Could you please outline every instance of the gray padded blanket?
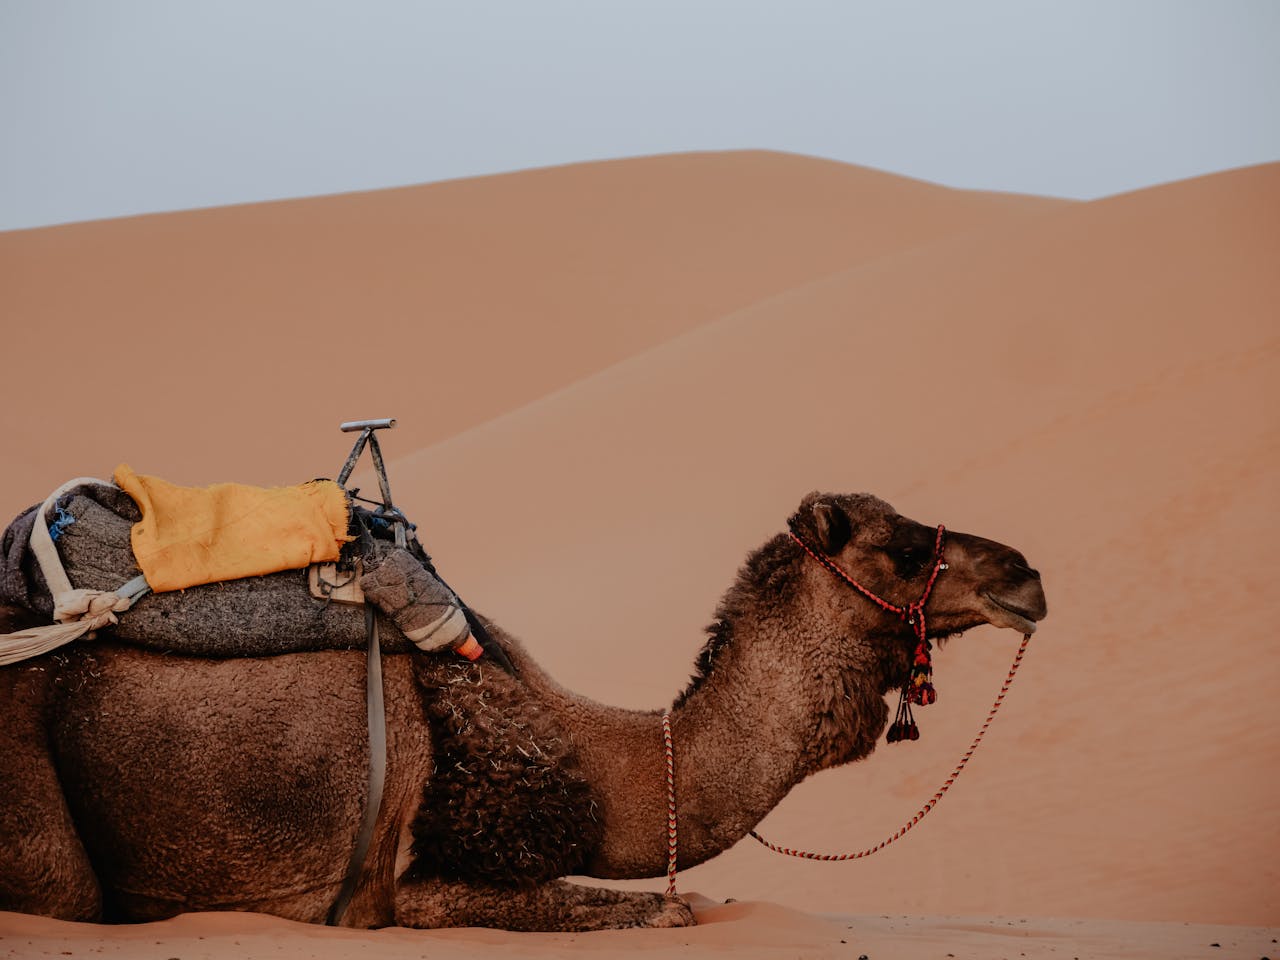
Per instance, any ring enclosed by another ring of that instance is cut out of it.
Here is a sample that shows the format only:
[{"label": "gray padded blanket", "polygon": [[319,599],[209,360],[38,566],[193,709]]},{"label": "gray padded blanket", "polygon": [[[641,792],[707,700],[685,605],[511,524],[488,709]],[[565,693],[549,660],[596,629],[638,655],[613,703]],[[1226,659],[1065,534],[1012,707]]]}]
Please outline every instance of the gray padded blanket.
[{"label": "gray padded blanket", "polygon": [[[364,608],[316,599],[309,594],[306,570],[295,570],[142,597],[111,631],[117,639],[154,649],[217,658],[271,655],[308,650],[362,648],[366,645]],[[47,517],[67,574],[75,587],[113,591],[140,573],[130,547],[130,528],[141,517],[132,499],[119,489],[88,486],[71,490]],[[23,607],[51,619],[52,602],[28,542],[36,506],[19,515],[0,538],[0,603]],[[383,652],[404,652],[414,649],[389,619],[378,613]]]}]

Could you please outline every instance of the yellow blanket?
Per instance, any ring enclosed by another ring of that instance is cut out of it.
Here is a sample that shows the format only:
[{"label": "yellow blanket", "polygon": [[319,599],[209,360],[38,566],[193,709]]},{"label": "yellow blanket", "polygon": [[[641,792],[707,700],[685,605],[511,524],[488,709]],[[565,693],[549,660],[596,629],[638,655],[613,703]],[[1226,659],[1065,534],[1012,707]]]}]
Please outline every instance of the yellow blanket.
[{"label": "yellow blanket", "polygon": [[132,548],[142,573],[153,590],[159,592],[305,567],[313,563],[338,560],[341,545],[353,538],[347,535],[349,516],[345,492],[333,481],[316,481],[293,487],[263,488],[231,483],[216,484],[206,488],[181,487],[154,477],[136,475],[126,464],[119,465],[113,479],[139,506],[143,518],[131,528]]}]

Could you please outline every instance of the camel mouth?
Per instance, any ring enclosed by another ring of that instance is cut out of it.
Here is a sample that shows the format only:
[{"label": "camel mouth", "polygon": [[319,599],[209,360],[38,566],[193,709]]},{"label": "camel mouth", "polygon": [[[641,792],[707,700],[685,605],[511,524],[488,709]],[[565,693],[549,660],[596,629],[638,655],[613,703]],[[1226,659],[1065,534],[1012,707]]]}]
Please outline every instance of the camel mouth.
[{"label": "camel mouth", "polygon": [[1000,598],[989,592],[985,592],[983,596],[995,609],[996,617],[989,621],[994,625],[1000,627],[1009,627],[1026,634],[1033,634],[1037,628],[1037,620],[1042,619],[1044,615],[1043,611],[1029,610],[1010,600]]}]

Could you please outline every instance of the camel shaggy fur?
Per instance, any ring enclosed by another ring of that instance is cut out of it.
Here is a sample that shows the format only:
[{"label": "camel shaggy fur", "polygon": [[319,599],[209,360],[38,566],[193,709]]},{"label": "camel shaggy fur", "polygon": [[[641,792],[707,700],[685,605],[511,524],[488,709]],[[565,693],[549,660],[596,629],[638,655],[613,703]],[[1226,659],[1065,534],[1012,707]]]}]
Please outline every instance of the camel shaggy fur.
[{"label": "camel shaggy fur", "polygon": [[[152,920],[191,910],[253,910],[319,923],[338,892],[368,789],[363,656],[359,651],[328,651],[220,661],[180,658],[99,640],[0,671],[0,890],[0,908],[80,920]],[[666,867],[666,792],[660,713],[612,708],[567,692],[541,670],[521,644],[491,624],[519,674],[443,656],[403,653],[384,658],[389,770],[376,835],[361,883],[343,922],[356,927],[492,925],[515,930],[577,930],[693,923],[687,903],[658,894],[598,889],[562,880],[571,873],[606,878],[662,877]],[[708,860],[740,840],[805,776],[870,755],[889,718],[885,697],[905,682],[915,639],[910,626],[866,601],[779,533],[751,555],[721,603],[691,683],[670,710],[678,757],[681,869]],[[809,495],[792,518],[793,529],[877,593],[897,603],[916,599],[929,572],[935,533],[870,495]],[[930,636],[953,635],[984,622],[1030,632],[1047,611],[1038,575],[1016,550],[975,536],[948,533],[943,573],[927,605]]]}]

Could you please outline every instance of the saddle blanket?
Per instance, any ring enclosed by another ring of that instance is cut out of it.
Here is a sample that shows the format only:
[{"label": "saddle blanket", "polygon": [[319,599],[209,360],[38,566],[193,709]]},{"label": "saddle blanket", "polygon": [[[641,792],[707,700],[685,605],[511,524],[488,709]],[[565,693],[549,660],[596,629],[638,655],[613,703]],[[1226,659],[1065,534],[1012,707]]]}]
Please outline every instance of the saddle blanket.
[{"label": "saddle blanket", "polygon": [[131,527],[131,546],[138,565],[151,589],[158,593],[307,567],[311,564],[338,561],[342,546],[354,538],[348,534],[350,511],[345,491],[334,481],[319,480],[295,486],[266,488],[226,482],[202,488],[181,487],[158,478],[136,474],[127,464],[118,466],[113,481],[135,501],[143,517]]}]

